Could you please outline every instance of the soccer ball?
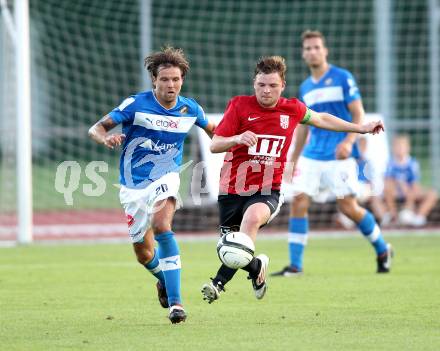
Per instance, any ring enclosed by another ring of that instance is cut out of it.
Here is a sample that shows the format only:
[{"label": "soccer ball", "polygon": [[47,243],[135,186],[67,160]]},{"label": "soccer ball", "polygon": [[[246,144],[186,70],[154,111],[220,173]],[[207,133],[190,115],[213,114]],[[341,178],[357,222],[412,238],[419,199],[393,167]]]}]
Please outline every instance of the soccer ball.
[{"label": "soccer ball", "polygon": [[252,259],[254,254],[255,248],[254,244],[252,240],[247,234],[240,232],[232,232],[222,236],[218,242],[217,246],[217,250],[218,256],[222,263],[223,263],[230,268],[235,269],[242,268],[249,264]]}]

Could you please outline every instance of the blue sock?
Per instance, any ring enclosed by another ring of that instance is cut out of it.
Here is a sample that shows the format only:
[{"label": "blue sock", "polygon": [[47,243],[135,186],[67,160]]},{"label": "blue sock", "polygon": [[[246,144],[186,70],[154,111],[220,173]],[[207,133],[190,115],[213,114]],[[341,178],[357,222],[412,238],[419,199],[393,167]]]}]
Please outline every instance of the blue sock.
[{"label": "blue sock", "polygon": [[159,280],[163,287],[165,287],[165,280],[164,275],[161,269],[159,263],[158,252],[155,248],[154,252],[154,256],[151,261],[144,265],[145,268]]},{"label": "blue sock", "polygon": [[159,246],[158,257],[165,281],[165,285],[168,297],[168,302],[170,306],[177,304],[181,304],[180,287],[180,282],[181,264],[178,245],[174,237],[174,233],[172,231],[168,231],[154,236]]},{"label": "blue sock", "polygon": [[377,255],[384,253],[387,249],[387,244],[382,236],[380,228],[376,222],[372,214],[368,210],[362,220],[358,223],[358,227],[362,233],[371,243],[376,251]]},{"label": "blue sock", "polygon": [[308,230],[308,217],[298,218],[291,217],[289,220],[289,235],[288,240],[289,244],[290,266],[294,267],[300,271],[302,271],[303,267],[303,255],[306,244],[307,246]]}]

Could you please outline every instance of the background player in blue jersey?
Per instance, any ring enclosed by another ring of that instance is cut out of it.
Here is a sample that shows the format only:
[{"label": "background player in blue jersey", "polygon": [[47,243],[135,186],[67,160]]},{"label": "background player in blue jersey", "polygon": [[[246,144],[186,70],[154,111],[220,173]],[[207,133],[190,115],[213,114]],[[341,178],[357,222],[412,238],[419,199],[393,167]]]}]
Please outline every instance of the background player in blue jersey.
[{"label": "background player in blue jersey", "polygon": [[[382,199],[382,190],[379,194],[377,189],[383,189],[383,174],[376,169],[375,169],[373,160],[367,158],[367,152],[368,144],[373,142],[362,136],[357,139],[358,153],[356,159],[358,170],[359,189],[357,198],[360,204],[368,204],[377,221],[383,226],[384,215],[386,212],[385,206]],[[345,228],[350,229],[354,228],[356,224],[342,213],[338,211],[335,217],[335,221]]]},{"label": "background player in blue jersey", "polygon": [[[315,196],[323,189],[329,190],[337,199],[338,206],[342,213],[355,222],[362,233],[373,244],[377,257],[377,272],[382,273],[389,272],[391,263],[392,250],[390,245],[386,243],[382,236],[381,231],[372,214],[365,209],[359,206],[355,196],[357,192],[358,182],[356,161],[351,156],[357,151],[355,146],[356,134],[352,133],[340,133],[302,125],[297,130],[297,137],[292,159],[298,174],[293,180],[293,188],[295,196],[292,202],[289,223],[289,244],[290,264],[280,271],[272,274],[276,276],[292,276],[303,273],[303,253],[307,243],[309,222],[307,216],[311,197]],[[305,31],[302,36],[302,55],[312,74],[300,85],[299,98],[311,109],[318,112],[328,112],[344,120],[359,124],[363,120],[364,110],[358,88],[352,74],[346,70],[330,64],[327,60],[328,52],[323,34],[318,31]],[[309,129],[310,128],[310,139],[303,152],[301,152],[306,141]]]},{"label": "background player in blue jersey", "polygon": [[[385,176],[385,180],[384,199],[388,210],[387,215],[393,220],[399,220],[400,224],[418,227],[425,225],[427,216],[435,205],[438,198],[436,191],[432,189],[424,189],[420,184],[420,167],[418,161],[410,155],[410,138],[406,135],[398,135],[393,139],[392,152],[392,157],[388,164]],[[403,201],[403,208],[398,215],[397,210],[396,201]]]},{"label": "background player in blue jersey", "polygon": [[[173,324],[186,320],[186,313],[183,308],[180,293],[180,274],[181,266],[179,249],[171,227],[173,216],[177,206],[177,199],[180,181],[179,174],[184,140],[191,127],[195,124],[207,132],[211,137],[215,125],[208,121],[200,105],[194,100],[179,95],[185,76],[189,69],[189,64],[181,49],[167,47],[150,55],[145,58],[145,65],[151,76],[153,86],[153,90],[139,93],[127,98],[116,108],[90,128],[89,134],[92,139],[112,149],[122,144],[122,151],[120,161],[120,200],[126,214],[129,228],[129,233],[137,260],[158,279],[157,286],[160,304],[164,307],[169,307],[169,318]],[[122,124],[122,133],[108,134],[117,124]],[[154,238],[159,244],[155,251]]]}]

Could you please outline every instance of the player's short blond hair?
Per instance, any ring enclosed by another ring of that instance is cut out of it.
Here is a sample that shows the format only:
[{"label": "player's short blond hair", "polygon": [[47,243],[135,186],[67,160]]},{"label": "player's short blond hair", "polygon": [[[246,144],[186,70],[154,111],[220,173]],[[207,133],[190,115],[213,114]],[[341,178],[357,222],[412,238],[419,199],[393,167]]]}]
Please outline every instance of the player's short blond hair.
[{"label": "player's short blond hair", "polygon": [[184,51],[179,48],[174,48],[170,46],[165,46],[159,51],[151,54],[147,56],[144,60],[144,65],[149,72],[152,78],[157,78],[159,68],[178,67],[181,71],[183,79],[189,70],[189,63],[185,56]]},{"label": "player's short blond hair", "polygon": [[287,68],[284,57],[278,56],[266,56],[268,57],[263,57],[257,62],[254,73],[254,78],[261,73],[265,74],[278,73],[284,82],[285,79]]},{"label": "player's short blond hair", "polygon": [[305,40],[315,38],[320,38],[322,41],[324,47],[326,47],[326,41],[325,37],[322,32],[321,32],[317,30],[312,30],[308,29],[304,31],[301,36],[301,40],[302,44],[303,44]]},{"label": "player's short blond hair", "polygon": [[402,141],[408,144],[409,146],[411,143],[411,139],[409,134],[401,133],[400,134],[396,134],[393,138],[393,141]]}]

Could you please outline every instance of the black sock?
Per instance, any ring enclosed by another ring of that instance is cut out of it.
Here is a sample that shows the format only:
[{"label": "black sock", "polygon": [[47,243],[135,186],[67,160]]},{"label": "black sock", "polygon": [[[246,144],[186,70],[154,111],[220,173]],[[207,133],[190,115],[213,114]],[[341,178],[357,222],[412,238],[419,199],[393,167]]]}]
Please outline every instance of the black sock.
[{"label": "black sock", "polygon": [[249,274],[250,278],[255,279],[257,278],[261,268],[261,262],[260,260],[253,257],[250,263],[246,266],[242,268],[244,270],[248,272],[249,272]]},{"label": "black sock", "polygon": [[231,280],[237,271],[237,269],[233,269],[228,267],[223,264],[222,265],[218,271],[216,276],[213,280],[213,284],[217,286],[219,282],[224,286],[225,285]]}]

